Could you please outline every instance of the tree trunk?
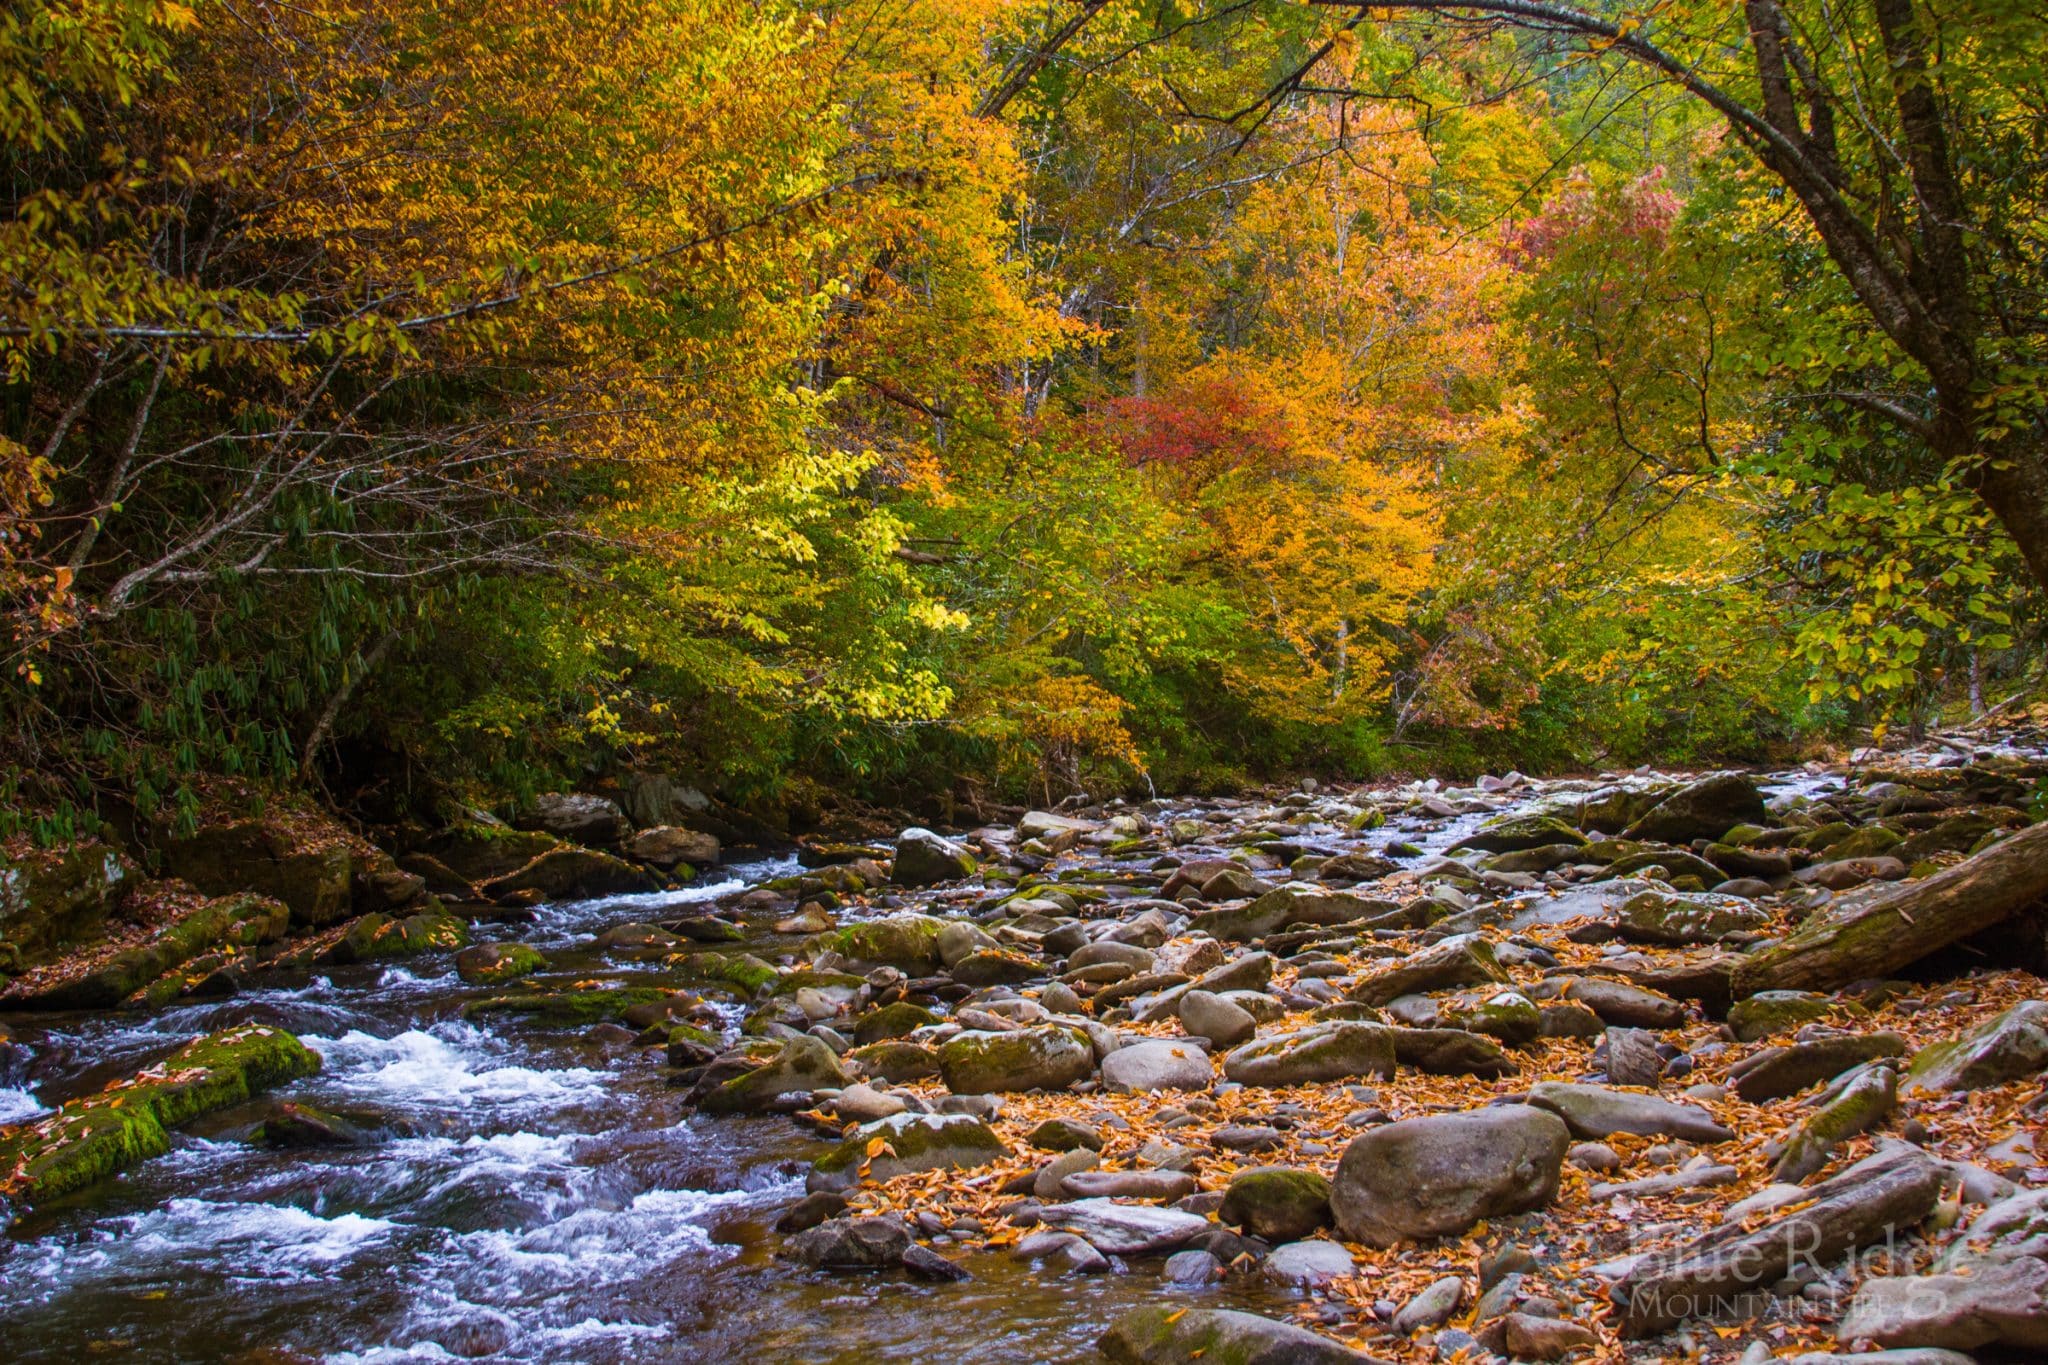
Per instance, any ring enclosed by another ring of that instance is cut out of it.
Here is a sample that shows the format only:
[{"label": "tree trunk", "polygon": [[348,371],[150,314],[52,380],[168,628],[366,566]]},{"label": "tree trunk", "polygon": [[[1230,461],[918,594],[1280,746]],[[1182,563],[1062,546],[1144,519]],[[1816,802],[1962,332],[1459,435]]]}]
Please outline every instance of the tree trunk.
[{"label": "tree trunk", "polygon": [[2019,549],[2037,587],[2048,589],[2048,462],[2037,445],[2014,440],[1998,443],[1985,451],[1986,462],[1975,478],[1975,490]]},{"label": "tree trunk", "polygon": [[1924,880],[1899,886],[1868,901],[1815,914],[1779,944],[1743,958],[1734,969],[1733,992],[1738,999],[1766,990],[1830,991],[1853,981],[1885,977],[1947,945],[1999,923],[2048,895],[2048,823],[2016,833],[1968,860]]}]

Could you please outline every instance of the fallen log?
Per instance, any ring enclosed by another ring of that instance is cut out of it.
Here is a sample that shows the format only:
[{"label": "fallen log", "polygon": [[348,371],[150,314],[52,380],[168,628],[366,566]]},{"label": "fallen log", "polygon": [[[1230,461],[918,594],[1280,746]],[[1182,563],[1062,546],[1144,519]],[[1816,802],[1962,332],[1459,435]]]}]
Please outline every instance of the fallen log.
[{"label": "fallen log", "polygon": [[1944,1181],[1944,1166],[1914,1148],[1898,1147],[1878,1153],[1809,1191],[1809,1202],[1752,1230],[1739,1223],[1727,1225],[1672,1250],[1642,1257],[1610,1288],[1624,1334],[1638,1338],[1660,1332],[1688,1318],[1754,1315],[1754,1301],[1798,1264],[1818,1268],[1849,1252],[1919,1223],[1934,1209]]},{"label": "fallen log", "polygon": [[1783,940],[1738,961],[1731,985],[1737,999],[1767,990],[1830,991],[1857,980],[1886,977],[1941,948],[1998,924],[2048,895],[2048,824],[2039,824],[2016,833],[1963,862],[1920,881],[1902,884],[1865,901],[1816,913]]}]

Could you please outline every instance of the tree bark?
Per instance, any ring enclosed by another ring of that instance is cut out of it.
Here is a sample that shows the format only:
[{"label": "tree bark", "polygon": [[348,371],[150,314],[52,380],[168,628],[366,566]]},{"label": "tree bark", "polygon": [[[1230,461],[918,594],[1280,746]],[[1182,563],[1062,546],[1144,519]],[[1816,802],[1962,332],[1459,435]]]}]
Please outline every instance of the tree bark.
[{"label": "tree bark", "polygon": [[2048,895],[2048,823],[2016,833],[1968,860],[1924,880],[1900,886],[1867,901],[1817,913],[1781,942],[1740,960],[1733,976],[1733,992],[1738,999],[1766,990],[1833,990],[1855,980],[1885,977],[1947,945],[1999,923]]}]

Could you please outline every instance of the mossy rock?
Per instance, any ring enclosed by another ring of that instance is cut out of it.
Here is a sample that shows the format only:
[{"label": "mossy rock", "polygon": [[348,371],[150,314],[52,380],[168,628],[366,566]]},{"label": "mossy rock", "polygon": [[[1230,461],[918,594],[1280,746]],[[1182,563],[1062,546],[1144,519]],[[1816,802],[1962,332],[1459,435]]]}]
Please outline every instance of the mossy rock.
[{"label": "mossy rock", "polygon": [[1094,1050],[1085,1032],[1062,1025],[1041,1025],[1009,1032],[966,1031],[943,1044],[938,1050],[940,1069],[950,1090],[957,1094],[1007,1093],[1038,1089],[1062,1090],[1095,1074]]},{"label": "mossy rock", "polygon": [[948,974],[959,984],[977,988],[996,985],[1016,985],[1045,974],[1046,967],[1035,960],[1018,953],[999,950],[985,950],[969,954],[949,969]]},{"label": "mossy rock", "polygon": [[940,1075],[940,1069],[937,1051],[924,1045],[893,1039],[857,1047],[846,1054],[847,1060],[858,1064],[864,1072],[894,1084],[899,1084]]},{"label": "mossy rock", "polygon": [[96,933],[104,923],[132,872],[128,862],[110,847],[92,840],[57,850],[30,849],[17,854],[0,853],[0,935],[15,951],[14,966],[39,961],[64,943]]},{"label": "mossy rock", "polygon": [[424,912],[402,918],[373,914],[360,917],[344,937],[341,946],[354,960],[364,961],[405,957],[431,951],[460,949],[470,942],[466,922],[444,912]]},{"label": "mossy rock", "polygon": [[1825,847],[1826,861],[1837,862],[1855,858],[1874,857],[1886,854],[1904,842],[1904,837],[1895,830],[1880,824],[1871,824],[1853,830],[1841,838],[1829,842]]},{"label": "mossy rock", "polygon": [[1059,1153],[1083,1149],[1100,1152],[1105,1144],[1105,1139],[1094,1126],[1081,1122],[1062,1118],[1050,1118],[1036,1125],[1026,1137],[1026,1142],[1035,1149]]},{"label": "mossy rock", "polygon": [[769,993],[771,998],[792,996],[802,989],[857,991],[866,984],[863,978],[848,973],[807,969],[798,969],[778,976]]},{"label": "mossy rock", "polygon": [[547,960],[539,951],[523,943],[500,942],[473,946],[457,954],[455,964],[461,979],[472,984],[497,985],[546,969]]},{"label": "mossy rock", "polygon": [[[848,1190],[865,1179],[879,1184],[902,1174],[941,1169],[972,1169],[1007,1157],[1009,1149],[986,1123],[969,1115],[922,1115],[903,1113],[861,1126],[854,1134],[816,1161],[806,1183],[811,1192]],[[871,1156],[868,1151],[878,1137],[885,1147]]]},{"label": "mossy rock", "polygon": [[627,1010],[636,1005],[664,1002],[672,992],[656,987],[602,986],[588,988],[501,995],[467,1003],[462,1011],[465,1018],[501,1014],[525,1015],[547,1025],[574,1027],[623,1018]]},{"label": "mossy rock", "polygon": [[750,1072],[719,1085],[703,1096],[700,1103],[705,1112],[726,1114],[770,1112],[781,1095],[812,1092],[825,1087],[844,1087],[853,1080],[829,1047],[817,1038],[802,1036],[785,1041],[774,1059]]},{"label": "mossy rock", "polygon": [[752,954],[702,954],[689,958],[687,965],[691,974],[705,980],[725,982],[746,998],[752,998],[775,984],[781,975],[773,965]]},{"label": "mossy rock", "polygon": [[56,1113],[22,1126],[0,1140],[0,1196],[31,1201],[47,1200],[78,1189],[169,1148],[168,1130],[203,1114],[238,1105],[265,1088],[313,1074],[320,1069],[320,1059],[287,1031],[259,1025],[245,1025],[194,1040],[148,1071],[107,1091],[67,1102]]},{"label": "mossy rock", "polygon": [[938,970],[941,964],[937,941],[946,921],[935,917],[918,914],[906,914],[850,925],[823,940],[848,960],[876,965],[892,966],[914,975],[928,975]]},{"label": "mossy rock", "polygon": [[1333,1224],[1330,1181],[1315,1171],[1290,1167],[1264,1167],[1238,1171],[1232,1178],[1218,1212],[1219,1219],[1274,1244],[1298,1240]]},{"label": "mossy rock", "polygon": [[318,928],[346,918],[352,905],[353,862],[350,848],[333,829],[306,830],[277,819],[254,819],[205,827],[188,836],[166,840],[160,847],[166,870],[207,895],[220,896],[253,891],[286,903],[294,925]]},{"label": "mossy rock", "polygon": [[46,1008],[75,1009],[110,1008],[123,1003],[181,965],[215,948],[253,946],[278,940],[287,930],[292,914],[281,901],[254,893],[237,893],[205,902],[160,931],[151,942],[119,951],[79,975],[44,987],[29,1003]]},{"label": "mossy rock", "polygon": [[1672,946],[1718,942],[1732,934],[1765,930],[1774,922],[1770,913],[1736,897],[1705,893],[1665,894],[1646,890],[1628,898],[1617,913],[1617,927],[1623,936],[1632,940]]},{"label": "mossy rock", "polygon": [[853,1033],[856,1043],[864,1045],[905,1037],[921,1028],[937,1024],[938,1017],[922,1007],[908,1001],[897,1001],[865,1014],[853,1023]]},{"label": "mossy rock", "polygon": [[1463,997],[1444,1006],[1442,1017],[1449,1026],[1493,1037],[1512,1045],[1528,1044],[1539,1037],[1542,1030],[1542,1015],[1537,1006],[1525,996],[1513,990],[1505,990],[1478,997]]},{"label": "mossy rock", "polygon": [[1519,851],[1552,845],[1583,846],[1587,841],[1585,835],[1572,825],[1551,815],[1534,814],[1518,816],[1488,823],[1453,847],[1452,851],[1475,850],[1498,854]]},{"label": "mossy rock", "polygon": [[1802,991],[1774,990],[1757,993],[1732,1005],[1726,1020],[1739,1042],[1752,1042],[1775,1034],[1791,1032],[1804,1025],[1828,1017],[1836,1007],[1836,1002],[1827,997]]},{"label": "mossy rock", "polygon": [[1675,849],[1658,849],[1641,851],[1616,858],[1607,864],[1602,880],[1622,878],[1656,869],[1662,869],[1662,879],[1675,885],[1679,879],[1691,878],[1703,886],[1717,884],[1726,878],[1726,874],[1712,863],[1686,851]]}]

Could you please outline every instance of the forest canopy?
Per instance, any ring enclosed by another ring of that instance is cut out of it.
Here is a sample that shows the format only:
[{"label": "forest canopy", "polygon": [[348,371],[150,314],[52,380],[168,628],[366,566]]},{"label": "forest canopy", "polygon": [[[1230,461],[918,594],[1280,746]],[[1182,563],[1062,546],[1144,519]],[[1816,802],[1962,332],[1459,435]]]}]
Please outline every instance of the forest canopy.
[{"label": "forest canopy", "polygon": [[1991,706],[2032,685],[2048,547],[2048,43],[2027,0],[1667,0],[1659,5],[1165,0],[435,0],[27,0],[0,18],[0,610],[5,610],[6,818],[58,837],[114,802],[148,818],[189,819],[208,774],[316,785],[338,802],[528,792],[630,766],[670,771],[744,801],[815,783],[901,800],[1224,787],[1278,769],[1373,773],[1751,758]]}]

